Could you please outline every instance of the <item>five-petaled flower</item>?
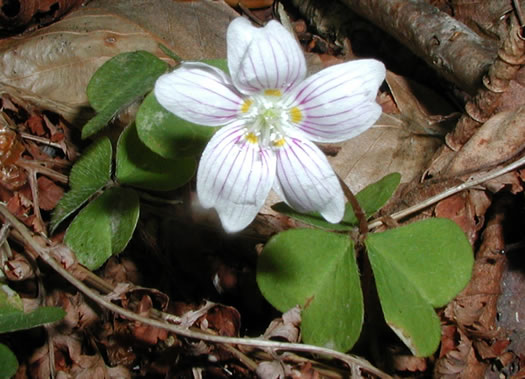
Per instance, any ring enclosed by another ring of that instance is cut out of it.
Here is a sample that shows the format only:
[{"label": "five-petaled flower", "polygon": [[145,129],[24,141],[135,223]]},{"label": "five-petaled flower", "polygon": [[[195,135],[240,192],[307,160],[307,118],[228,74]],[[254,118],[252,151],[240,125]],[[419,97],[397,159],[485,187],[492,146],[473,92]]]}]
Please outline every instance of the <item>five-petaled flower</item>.
[{"label": "five-petaled flower", "polygon": [[340,142],[358,135],[375,123],[381,113],[381,108],[375,101],[377,91],[385,76],[384,64],[372,59],[351,61],[329,67],[305,79],[306,73],[305,59],[300,47],[292,36],[277,21],[271,21],[263,28],[253,27],[247,19],[237,18],[230,25],[227,32],[227,51],[230,76],[210,65],[194,62],[183,63],[173,72],[162,75],[156,83],[154,93],[159,103],[168,110],[187,121],[207,126],[223,126],[212,138],[203,152],[197,174],[197,194],[202,205],[206,208],[215,207],[226,231],[233,232],[243,229],[255,218],[272,188],[293,208],[301,212],[319,211],[328,222],[337,223],[342,219],[344,212],[344,197],[338,179],[325,156],[313,142]]}]

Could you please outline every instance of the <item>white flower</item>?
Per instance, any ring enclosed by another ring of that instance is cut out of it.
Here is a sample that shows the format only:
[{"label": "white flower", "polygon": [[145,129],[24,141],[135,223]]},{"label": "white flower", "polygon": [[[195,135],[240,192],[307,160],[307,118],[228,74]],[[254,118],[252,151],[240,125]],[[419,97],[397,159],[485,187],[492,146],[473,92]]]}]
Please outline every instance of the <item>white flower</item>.
[{"label": "white flower", "polygon": [[233,232],[243,229],[255,218],[272,187],[292,208],[302,212],[319,211],[326,220],[332,223],[340,222],[344,213],[344,196],[336,175],[322,152],[312,142],[338,142],[354,137],[369,128],[381,115],[381,108],[375,101],[377,91],[385,76],[384,64],[372,59],[357,60],[329,67],[306,79],[305,59],[301,49],[293,37],[277,21],[271,21],[263,28],[254,28],[247,19],[237,18],[230,24],[227,34],[228,67],[231,77],[215,67],[201,63],[183,63],[173,72],[163,75],[156,82],[154,93],[159,103],[177,116],[194,123],[209,126],[224,126],[212,138],[203,152],[197,175],[197,194],[202,205],[206,208],[215,207],[226,231]]}]

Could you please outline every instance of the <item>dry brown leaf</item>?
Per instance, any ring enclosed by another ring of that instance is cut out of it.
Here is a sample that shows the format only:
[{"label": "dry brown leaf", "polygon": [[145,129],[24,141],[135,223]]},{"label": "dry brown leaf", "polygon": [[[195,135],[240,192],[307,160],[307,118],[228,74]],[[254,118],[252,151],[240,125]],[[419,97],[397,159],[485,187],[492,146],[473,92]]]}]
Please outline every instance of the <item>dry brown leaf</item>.
[{"label": "dry brown leaf", "polygon": [[430,135],[438,135],[443,136],[451,127],[448,115],[455,114],[456,110],[447,100],[431,89],[405,77],[397,75],[388,70],[386,80],[399,111],[401,113],[400,118],[405,122],[406,128],[415,134]]},{"label": "dry brown leaf", "polygon": [[58,202],[63,196],[64,190],[46,177],[44,176],[40,176],[37,181],[38,183],[39,205],[41,209],[46,210],[50,210],[54,209]]},{"label": "dry brown leaf", "polygon": [[441,139],[435,136],[443,135],[447,127],[447,118],[454,110],[450,104],[438,94],[426,87],[389,72],[386,78],[400,113],[395,115],[384,113],[373,127],[366,132],[352,139],[341,144],[341,150],[337,156],[330,159],[332,164],[336,171],[355,193],[367,185],[380,179],[387,174],[398,171],[402,177],[402,183],[406,183],[418,178],[426,167],[433,153],[442,144]]},{"label": "dry brown leaf", "polygon": [[[210,309],[205,316],[207,327],[214,330],[218,332],[219,335],[226,336],[235,337],[239,336],[240,324],[240,313],[233,307],[227,306],[220,304],[216,304],[216,306]],[[202,320],[201,323],[202,326]]]},{"label": "dry brown leaf", "polygon": [[434,368],[434,378],[445,379],[459,379],[480,378],[484,377],[486,365],[478,360],[477,358],[471,342],[461,330],[458,330],[459,336],[459,340],[455,349],[450,351],[438,360]]},{"label": "dry brown leaf", "polygon": [[490,118],[461,149],[452,160],[446,175],[457,175],[462,173],[484,169],[491,167],[499,163],[504,162],[514,157],[525,148],[525,105],[512,112],[501,112]]},{"label": "dry brown leaf", "polygon": [[185,59],[225,57],[225,31],[230,20],[235,16],[235,12],[223,3],[207,1],[192,3],[177,3],[169,0],[123,1],[95,1],[48,27],[27,35],[0,41],[0,81],[3,85],[0,92],[15,92],[21,97],[45,108],[51,108],[69,121],[83,122],[89,116],[85,109],[88,105],[86,94],[87,83],[97,68],[110,58],[122,52],[140,50],[148,51],[163,59],[171,61],[160,49],[159,44],[163,44]]},{"label": "dry brown leaf", "polygon": [[429,136],[416,135],[406,130],[401,121],[393,116],[383,115],[375,126],[358,136],[341,144],[342,149],[336,157],[329,158],[335,170],[345,181],[353,191],[357,192],[366,186],[393,172],[401,173],[403,183],[409,182],[420,175],[426,166],[434,151],[441,143],[438,138]]},{"label": "dry brown leaf", "polygon": [[447,198],[437,204],[434,211],[436,217],[443,217],[451,219],[462,228],[468,238],[472,246],[477,239],[478,232],[484,225],[484,215],[491,203],[490,199],[484,191],[474,190],[469,190],[457,194]]}]

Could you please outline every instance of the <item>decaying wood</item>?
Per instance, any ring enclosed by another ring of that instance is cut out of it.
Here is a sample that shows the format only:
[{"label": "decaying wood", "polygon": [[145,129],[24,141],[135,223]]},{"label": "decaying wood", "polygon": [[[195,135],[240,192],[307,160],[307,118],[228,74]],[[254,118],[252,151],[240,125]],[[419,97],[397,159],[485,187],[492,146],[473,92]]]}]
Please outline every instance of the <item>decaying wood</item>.
[{"label": "decaying wood", "polygon": [[340,26],[344,22],[348,9],[365,18],[394,37],[407,47],[416,55],[420,57],[443,77],[465,90],[474,94],[481,84],[483,76],[496,57],[497,47],[494,42],[483,39],[466,26],[423,0],[342,0],[338,3],[319,0],[293,0],[294,5],[308,18],[324,19],[324,15],[340,15],[335,18]]}]

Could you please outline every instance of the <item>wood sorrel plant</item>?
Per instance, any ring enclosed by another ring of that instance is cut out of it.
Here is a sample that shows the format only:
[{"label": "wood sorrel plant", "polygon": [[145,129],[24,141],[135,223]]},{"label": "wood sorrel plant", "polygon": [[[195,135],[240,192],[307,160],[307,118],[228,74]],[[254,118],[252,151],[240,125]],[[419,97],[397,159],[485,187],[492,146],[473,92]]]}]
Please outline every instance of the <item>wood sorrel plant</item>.
[{"label": "wood sorrel plant", "polygon": [[[355,209],[344,202],[343,190],[327,159],[312,142],[337,142],[353,137],[369,128],[382,112],[374,98],[385,75],[385,67],[376,60],[360,60],[333,66],[305,79],[306,67],[303,54],[293,37],[277,22],[271,21],[263,28],[252,27],[246,19],[233,20],[228,30],[228,62],[188,62],[166,74],[167,64],[145,52],[123,53],[104,64],[94,75],[88,87],[88,98],[98,114],[83,127],[83,137],[89,137],[102,128],[124,107],[154,88],[154,94],[148,94],[139,109],[135,122],[122,133],[117,144],[116,169],[112,170],[113,148],[107,138],[99,139],[74,166],[70,178],[71,189],[61,201],[53,216],[52,229],[94,197],[78,214],[66,232],[65,241],[77,254],[80,261],[92,269],[99,267],[112,255],[122,251],[133,234],[139,214],[137,189],[173,189],[187,182],[193,174],[197,158],[210,136],[201,158],[197,175],[197,192],[202,205],[216,208],[225,231],[233,232],[243,229],[254,219],[272,187],[285,200],[274,209],[312,225],[318,229],[296,229],[279,233],[268,241],[258,262],[257,281],[264,296],[279,310],[284,311],[298,304],[302,307],[302,335],[305,342],[344,351],[351,349],[360,334],[364,316],[364,308],[354,241],[346,233],[359,227],[362,236],[355,240],[370,262],[385,319],[415,355],[432,355],[440,342],[440,324],[434,308],[447,304],[468,282],[473,264],[471,247],[463,233],[451,220],[431,219],[379,233],[366,234],[366,220],[385,204],[399,184],[400,174],[391,174],[356,195]],[[217,126],[223,127],[211,138]]]}]

